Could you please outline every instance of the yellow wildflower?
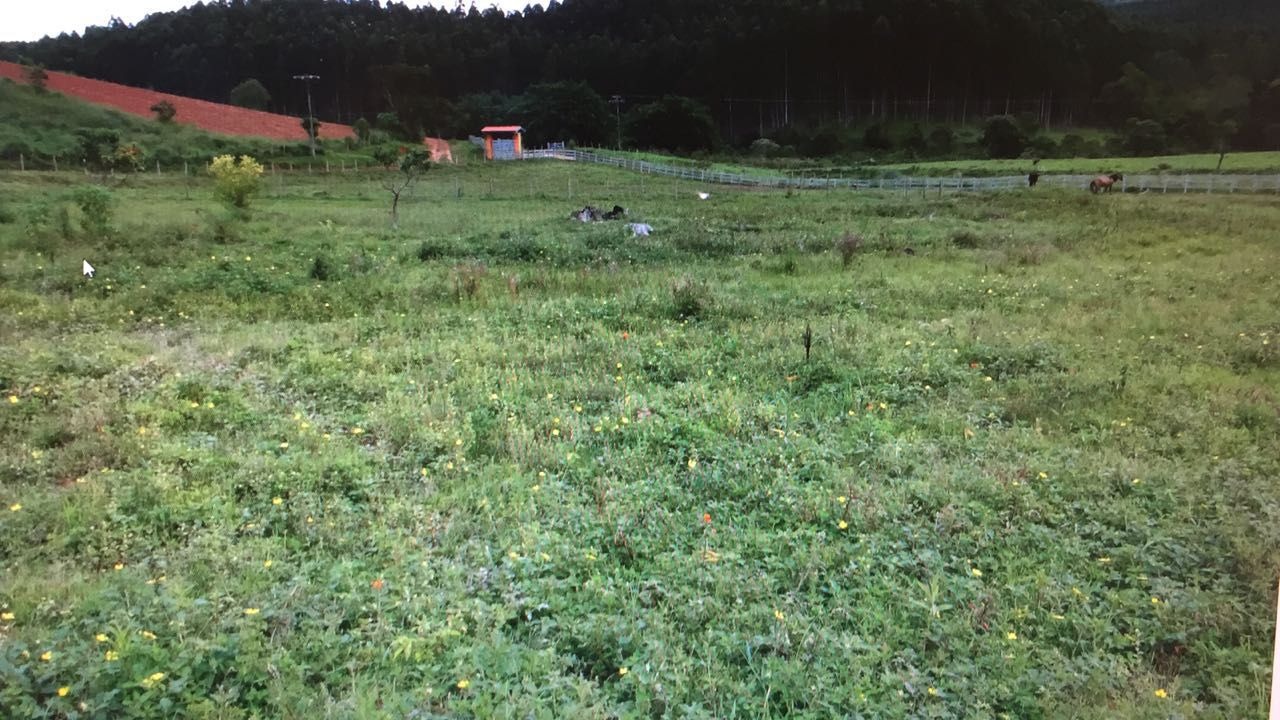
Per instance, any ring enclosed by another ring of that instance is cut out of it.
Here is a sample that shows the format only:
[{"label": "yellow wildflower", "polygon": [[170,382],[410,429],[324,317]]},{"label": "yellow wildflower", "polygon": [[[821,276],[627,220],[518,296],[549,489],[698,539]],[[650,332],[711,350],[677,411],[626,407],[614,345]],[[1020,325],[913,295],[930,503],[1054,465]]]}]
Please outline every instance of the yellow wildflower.
[{"label": "yellow wildflower", "polygon": [[15,620],[15,614],[12,612],[5,612],[0,614],[0,621],[11,621]]},{"label": "yellow wildflower", "polygon": [[65,697],[69,694],[70,690],[68,686],[63,686],[58,688],[57,693],[59,697]]},{"label": "yellow wildflower", "polygon": [[281,497],[277,496],[272,498],[272,504],[278,506],[282,504],[283,500]]},{"label": "yellow wildflower", "polygon": [[119,654],[115,651],[109,650],[104,654],[105,661],[110,662],[117,661],[119,658]]},{"label": "yellow wildflower", "polygon": [[15,503],[9,506],[9,510],[12,512],[16,512],[21,510],[23,506],[19,503]]},{"label": "yellow wildflower", "polygon": [[363,434],[364,430],[359,427],[353,427],[350,432],[354,435],[358,436]]},{"label": "yellow wildflower", "polygon": [[273,561],[269,559],[265,560],[264,559],[263,566],[265,568],[269,568],[273,565]]},{"label": "yellow wildflower", "polygon": [[94,636],[95,641],[99,643],[103,643],[108,642],[109,639],[108,636],[102,633],[99,633]]},{"label": "yellow wildflower", "polygon": [[247,616],[254,616],[260,613],[260,609],[256,607],[250,607],[243,610],[243,614]]},{"label": "yellow wildflower", "polygon": [[13,404],[17,404],[19,402],[19,398],[15,395],[9,395],[8,398],[9,403]]},{"label": "yellow wildflower", "polygon": [[157,636],[153,633],[145,630],[140,633],[143,637],[149,640],[155,640]]},{"label": "yellow wildflower", "polygon": [[456,686],[459,690],[464,690],[468,689],[470,685],[470,680],[464,678],[457,681]]},{"label": "yellow wildflower", "polygon": [[1164,688],[1159,688],[1154,691],[1154,695],[1158,698],[1162,699],[1167,698],[1168,694]]},{"label": "yellow wildflower", "polygon": [[1017,633],[1012,631],[1008,631],[1006,635],[1007,640],[1013,641],[1018,639]]},{"label": "yellow wildflower", "polygon": [[848,522],[842,519],[838,523],[838,527],[840,530],[844,530],[848,528]]},{"label": "yellow wildflower", "polygon": [[696,459],[691,458],[687,461],[687,465],[690,470],[695,469],[698,463]]},{"label": "yellow wildflower", "polygon": [[53,657],[52,651],[46,651],[39,656],[39,660],[46,662],[51,661]]},{"label": "yellow wildflower", "polygon": [[928,695],[932,696],[936,696],[938,694],[938,690],[934,687],[928,687],[927,690]]},{"label": "yellow wildflower", "polygon": [[779,610],[775,610],[774,615],[775,619],[780,622],[785,619],[784,613]]},{"label": "yellow wildflower", "polygon": [[983,574],[981,570],[977,568],[971,568],[971,575],[974,577],[982,577]]},{"label": "yellow wildflower", "polygon": [[624,676],[628,674],[630,670],[626,667],[620,667],[618,671],[619,676]]}]

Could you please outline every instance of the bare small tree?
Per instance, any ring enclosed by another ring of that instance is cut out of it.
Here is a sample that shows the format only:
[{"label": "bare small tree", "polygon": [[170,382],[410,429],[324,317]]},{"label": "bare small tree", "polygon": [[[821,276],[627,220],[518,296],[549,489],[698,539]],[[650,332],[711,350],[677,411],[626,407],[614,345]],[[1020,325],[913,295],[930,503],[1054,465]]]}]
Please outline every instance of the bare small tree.
[{"label": "bare small tree", "polygon": [[424,149],[409,149],[402,147],[395,151],[375,152],[375,157],[389,168],[394,168],[395,174],[381,179],[381,184],[392,196],[392,203],[390,211],[392,228],[398,228],[398,205],[403,194],[410,189],[430,167],[429,153]]}]

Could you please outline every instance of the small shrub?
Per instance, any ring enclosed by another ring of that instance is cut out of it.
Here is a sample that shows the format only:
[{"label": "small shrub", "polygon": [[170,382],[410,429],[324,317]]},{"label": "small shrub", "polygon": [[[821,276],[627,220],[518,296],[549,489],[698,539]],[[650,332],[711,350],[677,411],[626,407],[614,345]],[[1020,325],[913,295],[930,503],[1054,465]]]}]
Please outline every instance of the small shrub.
[{"label": "small shrub", "polygon": [[759,138],[751,143],[750,148],[751,155],[758,158],[769,158],[777,156],[781,148],[776,142],[767,138]]},{"label": "small shrub", "polygon": [[864,240],[861,235],[854,233],[846,233],[840,239],[836,241],[836,249],[840,254],[843,267],[848,267],[857,253],[861,250]]},{"label": "small shrub", "polygon": [[175,106],[167,100],[161,100],[149,107],[151,112],[155,114],[158,121],[164,123],[172,122],[177,113]]},{"label": "small shrub", "polygon": [[209,166],[209,173],[214,177],[215,194],[218,198],[238,209],[248,208],[251,198],[260,190],[263,166],[250,156],[242,155],[238,160],[230,155],[222,155],[215,158]]},{"label": "small shrub", "polygon": [[882,125],[878,124],[873,124],[864,130],[863,140],[863,144],[867,149],[884,150],[888,150],[893,148],[893,142],[888,133]]},{"label": "small shrub", "polygon": [[309,275],[312,279],[323,282],[331,279],[334,275],[334,270],[330,261],[325,257],[321,255],[317,255],[313,260]]},{"label": "small shrub", "polygon": [[705,287],[686,276],[677,280],[672,287],[672,306],[673,314],[676,319],[683,320],[697,318],[705,311],[708,304]]},{"label": "small shrub", "polygon": [[955,134],[950,128],[944,127],[937,127],[930,132],[928,138],[928,147],[931,153],[942,155],[952,152],[955,142]]},{"label": "small shrub", "polygon": [[416,257],[423,262],[429,262],[436,259],[447,257],[449,253],[449,249],[446,245],[432,240],[424,240],[419,246],[416,252]]},{"label": "small shrub", "polygon": [[966,230],[958,232],[952,236],[951,242],[956,248],[965,249],[975,249],[979,247],[981,243],[980,238],[975,234]]},{"label": "small shrub", "polygon": [[84,230],[91,235],[100,237],[109,234],[113,211],[113,198],[110,192],[104,188],[94,185],[89,185],[77,189],[73,195],[73,200],[81,211]]},{"label": "small shrub", "polygon": [[487,268],[483,263],[475,262],[457,264],[453,269],[453,280],[456,298],[460,301],[464,298],[475,299],[479,293],[481,279],[487,275]]}]

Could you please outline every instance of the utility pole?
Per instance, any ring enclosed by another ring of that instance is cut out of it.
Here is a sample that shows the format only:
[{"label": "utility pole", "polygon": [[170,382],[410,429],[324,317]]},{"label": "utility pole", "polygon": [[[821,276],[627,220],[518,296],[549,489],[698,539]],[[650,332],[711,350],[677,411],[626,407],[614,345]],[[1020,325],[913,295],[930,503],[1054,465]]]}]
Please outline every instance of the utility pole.
[{"label": "utility pole", "polygon": [[621,136],[620,113],[620,108],[624,100],[622,96],[618,94],[613,94],[609,100],[609,103],[615,106],[616,121],[617,129],[617,149],[621,151]]},{"label": "utility pole", "polygon": [[308,109],[307,128],[311,153],[314,158],[316,155],[315,132],[315,118],[313,110],[310,89],[311,82],[321,79],[318,75],[310,74],[304,74],[302,75],[294,75],[292,79],[301,80],[305,83],[306,89]]}]

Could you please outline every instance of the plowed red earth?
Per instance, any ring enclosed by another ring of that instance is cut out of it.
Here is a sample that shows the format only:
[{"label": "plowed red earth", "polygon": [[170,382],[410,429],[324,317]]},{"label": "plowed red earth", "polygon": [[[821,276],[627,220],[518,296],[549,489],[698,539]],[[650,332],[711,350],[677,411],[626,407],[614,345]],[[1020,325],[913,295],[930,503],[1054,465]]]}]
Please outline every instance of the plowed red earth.
[{"label": "plowed red earth", "polygon": [[[308,139],[300,118],[248,109],[52,71],[47,71],[47,86],[50,90],[97,105],[104,106],[141,117],[154,117],[150,107],[161,100],[169,101],[177,110],[174,121],[210,132],[228,135],[266,138],[275,140],[304,142]],[[339,139],[355,136],[351,126],[322,122],[319,131],[320,138]],[[434,161],[452,161],[447,142],[432,137],[425,140]],[[26,82],[23,65],[0,61],[0,76],[21,83]]]}]

